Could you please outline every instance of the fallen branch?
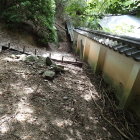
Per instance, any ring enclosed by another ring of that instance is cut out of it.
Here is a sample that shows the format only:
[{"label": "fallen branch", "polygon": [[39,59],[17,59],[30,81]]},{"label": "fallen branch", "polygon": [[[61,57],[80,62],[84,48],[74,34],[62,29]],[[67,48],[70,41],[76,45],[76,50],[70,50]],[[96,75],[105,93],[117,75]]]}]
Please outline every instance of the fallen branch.
[{"label": "fallen branch", "polygon": [[[3,123],[7,122],[13,118],[15,118],[15,116],[20,112],[17,112],[11,116],[7,119],[1,122],[0,125],[0,127]],[[3,118],[1,120],[5,118],[3,116]]]},{"label": "fallen branch", "polygon": [[56,62],[71,64],[74,65],[81,67],[82,67],[83,63],[78,61],[74,62],[75,61],[63,61],[65,60],[61,61],[63,60],[51,59]]},{"label": "fallen branch", "polygon": [[[126,124],[121,123],[121,124],[123,127],[128,133],[130,137],[134,137],[133,136],[131,132],[131,128],[130,130],[129,125],[127,121],[123,110],[122,114],[123,113],[122,117],[125,123]],[[117,108],[116,104],[113,104],[105,90],[104,89],[102,94],[104,95],[104,93],[107,98],[110,104],[114,115],[117,120],[119,118],[116,116],[114,108]]]},{"label": "fallen branch", "polygon": [[110,122],[112,121],[110,121],[104,116],[102,108],[101,109],[100,105],[98,105],[94,99],[93,94],[92,96],[92,92],[90,89],[90,93],[92,100],[96,106],[99,110],[102,118],[109,124],[117,130],[121,136],[123,136],[125,139],[130,140],[132,139],[129,137],[123,132],[115,125],[112,123]]}]

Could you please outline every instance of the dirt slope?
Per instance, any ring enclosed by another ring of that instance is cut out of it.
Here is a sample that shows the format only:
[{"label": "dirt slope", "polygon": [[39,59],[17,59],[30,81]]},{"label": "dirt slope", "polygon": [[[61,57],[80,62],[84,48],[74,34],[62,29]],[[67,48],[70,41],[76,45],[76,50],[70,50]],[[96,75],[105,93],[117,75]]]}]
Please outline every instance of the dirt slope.
[{"label": "dirt slope", "polygon": [[[65,65],[65,73],[57,76],[53,81],[49,81],[44,79],[38,74],[40,67],[36,67],[17,60],[13,52],[6,52],[8,51],[0,53],[0,140],[119,140],[117,139],[124,140],[124,138],[119,134],[117,130],[106,122],[102,117],[99,109],[94,102],[93,99],[100,105],[105,105],[104,108],[105,115],[113,124],[118,126],[120,130],[129,136],[127,131],[123,130],[124,126],[120,122],[120,120],[123,120],[121,113],[120,116],[116,117],[112,114],[112,111],[105,100],[102,100],[102,96],[101,91],[102,82],[99,78],[95,76],[90,79],[86,73],[91,71],[85,66],[81,68],[70,65]],[[139,138],[137,133],[135,131],[135,140]],[[133,126],[128,125],[132,130]],[[133,135],[134,131],[131,131]]]}]

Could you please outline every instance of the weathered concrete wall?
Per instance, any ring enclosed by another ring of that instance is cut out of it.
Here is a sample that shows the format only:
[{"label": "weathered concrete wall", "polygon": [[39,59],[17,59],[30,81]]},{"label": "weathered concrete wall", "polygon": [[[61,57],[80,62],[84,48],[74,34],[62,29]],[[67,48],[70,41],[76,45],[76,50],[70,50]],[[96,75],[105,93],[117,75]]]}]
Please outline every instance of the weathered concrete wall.
[{"label": "weathered concrete wall", "polygon": [[[140,70],[140,63],[135,61],[134,60],[123,55],[113,51],[113,50],[108,49],[106,55],[104,64],[103,69],[103,76],[106,80],[107,81],[111,82],[113,86],[117,89],[117,97],[120,101],[120,108],[124,108],[126,106],[130,104],[130,101],[128,101],[132,99],[131,94],[134,94],[134,92],[139,92],[140,90],[140,88],[137,87],[137,90],[132,87],[138,85],[138,82],[135,82],[138,75],[138,73]],[[134,91],[135,90],[137,91]],[[131,99],[130,98],[131,96]]]},{"label": "weathered concrete wall", "polygon": [[120,102],[119,107],[122,109],[126,107],[130,107],[131,108],[140,116],[140,62],[138,62],[124,55],[114,51],[107,47],[87,37],[82,35],[75,32],[75,42],[77,42],[75,46],[76,51],[80,56],[80,58],[89,63],[93,70],[93,72],[102,72],[103,77],[105,80],[107,82],[116,89],[116,96]]}]

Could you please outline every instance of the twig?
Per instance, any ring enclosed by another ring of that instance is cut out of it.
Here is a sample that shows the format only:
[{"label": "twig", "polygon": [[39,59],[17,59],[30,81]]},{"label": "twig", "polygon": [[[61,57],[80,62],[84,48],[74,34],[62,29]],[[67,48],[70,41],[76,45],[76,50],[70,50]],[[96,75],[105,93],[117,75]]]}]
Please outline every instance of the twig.
[{"label": "twig", "polygon": [[118,118],[115,113],[114,108],[114,107],[117,108],[115,104],[112,103],[107,93],[105,93],[107,92],[103,90],[103,92],[106,96],[111,106],[113,113],[117,120],[117,118]]},{"label": "twig", "polygon": [[92,92],[90,89],[90,94],[93,101],[96,106],[100,111],[100,113],[103,119],[113,127],[121,134],[121,137],[122,135],[125,139],[130,140],[131,140],[130,137],[129,137],[123,132],[115,125],[113,124],[104,116],[102,108],[98,105],[94,99],[93,94],[92,96]]},{"label": "twig", "polygon": [[0,123],[0,127],[3,123],[7,122],[13,118],[19,113],[17,111],[15,114],[10,117],[6,120],[4,120],[4,121]]},{"label": "twig", "polygon": [[124,111],[123,110],[123,115],[122,116],[124,120],[125,124],[124,125],[125,127],[123,128],[125,128],[127,132],[130,132],[128,133],[132,138],[133,136],[131,132],[131,128],[130,130],[129,125],[126,119]]},{"label": "twig", "polygon": [[99,90],[100,90],[102,82],[102,78],[101,78],[99,86]]},{"label": "twig", "polygon": [[[127,121],[123,110],[123,115],[122,116],[124,120],[125,124],[121,123],[123,124],[121,124],[128,133],[130,137],[134,137],[133,136],[131,132],[131,128],[130,130],[129,125]],[[116,106],[116,104],[113,104],[105,90],[103,90],[103,94],[105,94],[110,104],[113,111],[113,113],[116,119],[118,119],[118,118],[115,113],[114,108],[118,108]]]}]

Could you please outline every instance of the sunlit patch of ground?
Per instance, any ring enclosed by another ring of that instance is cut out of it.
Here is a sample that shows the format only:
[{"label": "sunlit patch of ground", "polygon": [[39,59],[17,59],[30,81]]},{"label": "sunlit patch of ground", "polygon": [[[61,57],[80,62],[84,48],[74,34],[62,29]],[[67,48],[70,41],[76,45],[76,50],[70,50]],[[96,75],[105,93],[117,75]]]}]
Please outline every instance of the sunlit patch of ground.
[{"label": "sunlit patch of ground", "polygon": [[[64,65],[66,70],[64,74],[61,74],[52,81],[44,80],[38,73],[39,69],[25,63],[21,61],[12,61],[15,59],[11,57],[12,53],[10,52],[3,52],[0,56],[0,140],[119,140],[117,139],[124,140],[115,129],[111,127],[102,119],[99,111],[93,102],[92,98],[93,98],[97,101],[99,101],[101,97],[99,92],[87,76],[83,68],[76,67],[71,65]],[[91,97],[91,91],[94,96]]]}]

